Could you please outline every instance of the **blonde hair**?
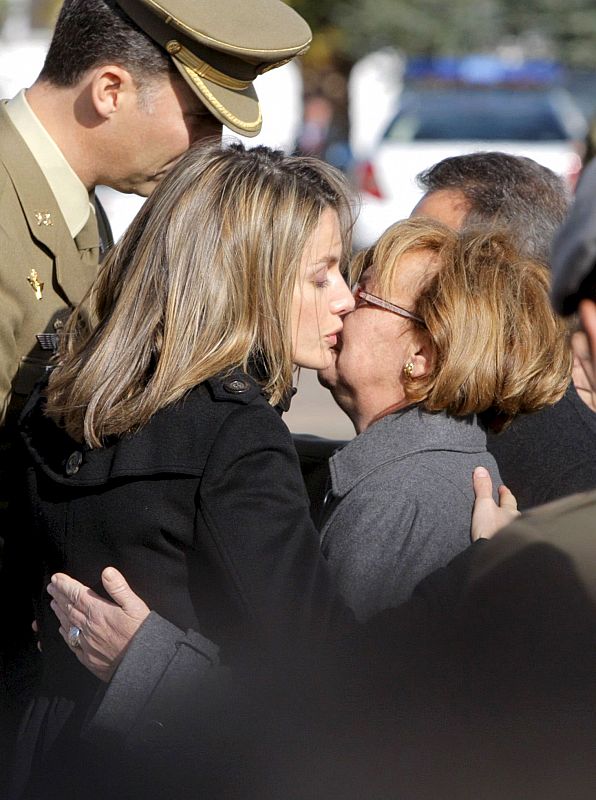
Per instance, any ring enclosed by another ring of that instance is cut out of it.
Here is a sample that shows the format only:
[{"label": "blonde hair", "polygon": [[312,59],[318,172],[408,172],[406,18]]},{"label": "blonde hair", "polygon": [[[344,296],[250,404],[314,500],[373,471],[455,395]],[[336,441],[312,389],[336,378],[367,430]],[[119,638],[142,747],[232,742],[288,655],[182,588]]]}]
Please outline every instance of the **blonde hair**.
[{"label": "blonde hair", "polygon": [[424,320],[424,325],[413,321],[428,339],[433,355],[430,372],[405,383],[405,393],[410,403],[419,403],[430,412],[444,410],[456,416],[485,412],[485,422],[498,429],[506,426],[515,415],[536,410],[556,402],[563,396],[570,379],[572,360],[565,324],[553,311],[549,300],[550,272],[540,261],[522,256],[505,233],[467,230],[458,233],[433,220],[417,218],[400,222],[388,229],[374,248],[363,257],[361,267],[373,262],[375,282],[383,296],[390,297],[401,258],[408,253],[419,252],[429,257],[428,275],[420,288],[413,312]]},{"label": "blonde hair", "polygon": [[241,145],[223,146],[215,143],[192,148],[149,198],[118,245],[112,250],[88,298],[75,310],[64,331],[58,365],[51,376],[47,396],[47,413],[63,423],[70,436],[97,448],[109,436],[123,434],[141,427],[161,408],[176,401],[197,384],[238,367],[248,371],[257,365],[264,391],[273,405],[292,387],[292,365],[290,321],[292,295],[304,248],[325,209],[333,208],[339,215],[345,253],[349,252],[351,201],[349,190],[340,173],[316,159],[291,157],[261,146],[248,151]]}]

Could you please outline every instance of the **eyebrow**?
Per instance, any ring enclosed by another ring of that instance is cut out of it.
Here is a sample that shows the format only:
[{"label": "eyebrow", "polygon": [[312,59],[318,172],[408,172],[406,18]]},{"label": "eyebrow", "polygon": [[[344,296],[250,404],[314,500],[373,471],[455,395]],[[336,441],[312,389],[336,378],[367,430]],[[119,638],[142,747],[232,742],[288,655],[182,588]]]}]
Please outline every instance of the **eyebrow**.
[{"label": "eyebrow", "polygon": [[313,263],[311,266],[314,269],[319,269],[323,267],[327,267],[331,264],[337,263],[341,260],[339,256],[333,255],[329,255],[331,256],[324,257]]}]

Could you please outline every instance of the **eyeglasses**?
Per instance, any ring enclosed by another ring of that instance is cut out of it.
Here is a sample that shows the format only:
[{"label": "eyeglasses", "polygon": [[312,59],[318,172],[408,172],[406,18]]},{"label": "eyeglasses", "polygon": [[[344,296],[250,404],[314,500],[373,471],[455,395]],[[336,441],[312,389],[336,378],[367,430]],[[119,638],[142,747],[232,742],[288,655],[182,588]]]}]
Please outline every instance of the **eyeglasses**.
[{"label": "eyeglasses", "polygon": [[411,312],[397,305],[378,297],[363,290],[357,285],[353,291],[356,301],[362,300],[370,305],[389,311],[405,318],[411,319],[418,322],[423,325],[425,324],[423,319]]}]

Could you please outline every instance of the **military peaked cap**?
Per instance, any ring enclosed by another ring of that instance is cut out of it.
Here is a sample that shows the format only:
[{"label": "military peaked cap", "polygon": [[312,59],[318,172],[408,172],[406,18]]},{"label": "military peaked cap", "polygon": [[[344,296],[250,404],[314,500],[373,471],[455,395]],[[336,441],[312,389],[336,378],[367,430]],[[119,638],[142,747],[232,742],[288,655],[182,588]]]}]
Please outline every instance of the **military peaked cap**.
[{"label": "military peaked cap", "polygon": [[309,26],[300,15],[280,0],[142,0],[117,0],[119,6],[153,41],[165,50],[184,79],[213,115],[232,130],[247,137],[259,134],[262,122],[258,99],[252,82],[258,75],[284,64],[308,49],[312,36]]}]

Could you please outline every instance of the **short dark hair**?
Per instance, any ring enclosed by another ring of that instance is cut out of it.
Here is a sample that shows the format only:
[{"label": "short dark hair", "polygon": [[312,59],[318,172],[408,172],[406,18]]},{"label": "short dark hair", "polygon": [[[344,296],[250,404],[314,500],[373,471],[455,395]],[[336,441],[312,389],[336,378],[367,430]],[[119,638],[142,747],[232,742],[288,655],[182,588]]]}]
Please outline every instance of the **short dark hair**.
[{"label": "short dark hair", "polygon": [[167,53],[152,41],[120,8],[114,0],[65,0],[58,17],[53,35],[40,78],[57,86],[66,87],[75,85],[86,71],[103,63],[114,63],[128,70],[139,87],[156,77],[170,72],[174,73],[175,69]]},{"label": "short dark hair", "polygon": [[506,230],[524,255],[539,259],[544,263],[549,263],[553,237],[565,218],[569,207],[569,194],[563,180],[549,169],[526,157],[516,156],[500,152],[480,152],[446,158],[418,175],[417,182],[427,193],[447,189],[457,190],[463,193],[470,206],[464,220],[465,226],[496,225]]}]

